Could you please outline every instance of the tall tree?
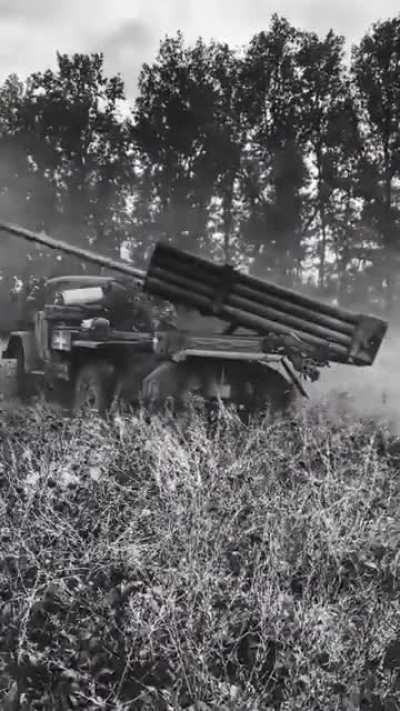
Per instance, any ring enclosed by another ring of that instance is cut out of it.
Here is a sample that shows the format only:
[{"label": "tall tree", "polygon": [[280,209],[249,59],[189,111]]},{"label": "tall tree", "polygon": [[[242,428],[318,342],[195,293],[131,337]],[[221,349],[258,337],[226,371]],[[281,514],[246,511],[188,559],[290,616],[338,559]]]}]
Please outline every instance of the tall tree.
[{"label": "tall tree", "polygon": [[238,218],[240,210],[240,191],[239,180],[245,135],[240,113],[240,63],[234,52],[226,45],[213,43],[209,46],[212,79],[214,88],[213,111],[210,122],[207,128],[207,135],[206,144],[209,163],[213,158],[216,177],[214,187],[216,195],[221,200],[221,228],[223,236],[223,249],[224,261],[227,263],[235,259],[235,247],[238,241]]},{"label": "tall tree", "polygon": [[315,33],[301,32],[297,60],[301,86],[300,100],[302,126],[300,130],[306,146],[307,160],[312,178],[309,205],[311,222],[314,226],[313,234],[316,247],[319,288],[324,289],[327,273],[327,256],[333,245],[333,235],[337,208],[345,187],[345,179],[350,157],[357,148],[357,117],[349,88],[349,83],[344,70],[343,57],[344,38],[337,36],[331,31],[321,40]]},{"label": "tall tree", "polygon": [[392,312],[399,289],[400,245],[400,195],[399,191],[400,169],[400,71],[400,16],[386,21],[376,23],[370,32],[364,36],[358,47],[354,48],[352,60],[352,71],[359,98],[364,144],[360,175],[360,193],[364,201],[363,218],[364,224],[370,228],[373,250],[371,254],[376,280],[381,284],[386,296],[386,304],[388,312]]},{"label": "tall tree", "polygon": [[[70,57],[58,54],[58,70],[32,74],[24,84],[11,76],[0,90],[0,140],[3,157],[0,178],[0,206],[5,217],[36,229],[46,229],[55,235],[82,245],[95,244],[99,250],[115,252],[123,236],[121,223],[124,212],[127,185],[131,179],[128,128],[117,116],[118,101],[123,98],[123,85],[119,77],[104,77],[102,55],[77,55]],[[71,268],[78,269],[84,265],[73,259],[54,260],[54,254],[32,248],[25,250],[18,244],[19,275],[24,261],[24,279],[31,273],[48,273],[71,264]]]},{"label": "tall tree", "polygon": [[303,255],[303,218],[304,192],[308,184],[308,171],[305,163],[301,96],[302,87],[297,60],[300,37],[300,33],[285,20],[274,15],[268,31],[259,33],[251,41],[243,62],[241,75],[242,97],[241,111],[247,126],[247,154],[243,163],[242,180],[248,206],[248,217],[243,226],[245,237],[254,244],[256,265],[263,272],[284,281],[290,281],[298,273]]},{"label": "tall tree", "polygon": [[[54,196],[51,186],[46,178],[37,171],[32,160],[32,137],[23,130],[22,119],[26,94],[25,85],[13,74],[4,83],[0,89],[0,150],[1,154],[0,171],[0,212],[3,220],[20,223],[35,227],[40,221],[54,206]],[[36,250],[32,250],[27,243],[22,242],[13,237],[1,234],[1,271],[3,283],[8,290],[13,283],[16,276],[29,267],[29,258],[36,254]]]},{"label": "tall tree", "polygon": [[104,77],[102,55],[87,55],[77,54],[73,56],[58,55],[58,70],[32,74],[28,79],[22,108],[20,113],[21,133],[29,139],[28,156],[37,174],[51,186],[52,202],[51,209],[43,213],[39,226],[74,242],[96,244],[97,249],[114,252],[119,247],[118,216],[124,207],[124,188],[129,179],[129,135],[126,125],[116,116],[119,100],[124,98],[122,80],[118,77]]},{"label": "tall tree", "polygon": [[232,209],[235,177],[239,167],[238,135],[234,112],[236,83],[235,78],[236,65],[234,55],[227,46],[214,43],[206,45],[200,38],[193,47],[186,47],[180,33],[174,38],[167,38],[161,43],[158,56],[152,65],[144,65],[139,84],[139,94],[136,104],[134,135],[141,158],[145,180],[142,201],[147,202],[150,221],[143,227],[159,238],[173,241],[181,247],[199,250],[207,233],[212,199],[219,196],[222,205],[225,252],[227,257],[232,223]]}]

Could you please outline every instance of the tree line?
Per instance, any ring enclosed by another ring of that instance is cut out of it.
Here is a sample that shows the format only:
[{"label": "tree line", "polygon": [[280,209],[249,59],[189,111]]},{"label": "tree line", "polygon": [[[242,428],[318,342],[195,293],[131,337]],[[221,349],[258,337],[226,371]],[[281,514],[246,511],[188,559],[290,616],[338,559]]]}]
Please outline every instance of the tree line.
[{"label": "tree line", "polygon": [[[128,243],[132,257],[139,265],[144,264],[154,243],[160,239],[170,241],[180,248],[246,268],[259,276],[319,293],[348,306],[368,307],[394,316],[400,296],[400,16],[376,23],[352,50],[350,62],[346,60],[345,39],[331,31],[325,37],[293,27],[287,20],[274,14],[267,29],[258,33],[239,51],[225,44],[201,39],[189,47],[181,33],[164,39],[153,62],[142,66],[135,103],[126,112],[123,80],[118,76],[106,77],[102,54],[57,55],[57,69],[32,73],[24,82],[12,74],[0,88],[0,217],[115,256],[122,243]],[[33,249],[24,251],[10,240],[2,245],[4,284],[10,277],[57,271],[57,261]]]}]

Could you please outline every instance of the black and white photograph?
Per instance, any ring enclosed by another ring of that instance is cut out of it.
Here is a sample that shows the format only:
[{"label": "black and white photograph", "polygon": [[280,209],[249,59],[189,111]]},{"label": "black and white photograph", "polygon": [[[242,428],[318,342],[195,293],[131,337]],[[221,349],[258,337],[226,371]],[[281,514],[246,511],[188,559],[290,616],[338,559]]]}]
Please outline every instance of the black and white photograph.
[{"label": "black and white photograph", "polygon": [[0,0],[0,711],[400,711],[400,6],[397,0],[229,0]]}]

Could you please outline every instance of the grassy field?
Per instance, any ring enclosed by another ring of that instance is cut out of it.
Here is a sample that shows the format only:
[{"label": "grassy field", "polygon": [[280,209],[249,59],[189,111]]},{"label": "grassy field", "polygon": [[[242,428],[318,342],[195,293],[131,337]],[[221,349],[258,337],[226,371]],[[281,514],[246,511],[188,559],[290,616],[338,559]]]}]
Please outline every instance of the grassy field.
[{"label": "grassy field", "polygon": [[119,416],[112,421],[63,419],[49,407],[3,411],[0,421],[0,697],[4,711],[83,709],[236,710],[324,711],[335,710],[394,711],[400,707],[400,609],[399,605],[400,521],[400,448],[385,426],[355,418],[353,414],[317,406],[287,422],[265,420],[246,427],[228,415],[210,436],[203,421],[192,413],[179,423],[146,422],[139,418]]}]

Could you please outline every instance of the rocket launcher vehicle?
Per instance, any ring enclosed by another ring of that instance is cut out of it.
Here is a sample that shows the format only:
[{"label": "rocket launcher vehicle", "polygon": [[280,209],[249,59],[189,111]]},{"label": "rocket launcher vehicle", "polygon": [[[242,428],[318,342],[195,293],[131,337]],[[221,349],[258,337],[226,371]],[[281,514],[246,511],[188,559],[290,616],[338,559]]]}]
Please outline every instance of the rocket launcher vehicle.
[{"label": "rocket launcher vehicle", "polygon": [[228,334],[240,328],[265,337],[266,342],[290,343],[291,352],[297,348],[300,353],[319,361],[345,363],[360,366],[372,365],[387,331],[387,323],[377,317],[352,312],[303,295],[293,290],[242,273],[228,265],[217,265],[163,243],[157,243],[145,272],[128,263],[98,254],[92,250],[83,249],[41,233],[34,232],[21,227],[0,222],[0,230],[12,235],[74,256],[130,277],[149,294],[197,310],[203,315],[214,316],[226,322]]}]

